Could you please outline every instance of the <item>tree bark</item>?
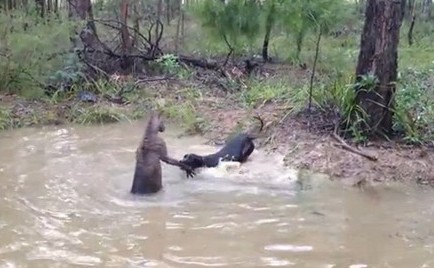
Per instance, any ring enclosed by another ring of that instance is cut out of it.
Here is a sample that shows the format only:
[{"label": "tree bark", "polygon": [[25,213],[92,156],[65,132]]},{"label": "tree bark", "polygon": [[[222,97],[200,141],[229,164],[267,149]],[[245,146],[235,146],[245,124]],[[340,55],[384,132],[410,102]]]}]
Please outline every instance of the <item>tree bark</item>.
[{"label": "tree bark", "polygon": [[[395,82],[397,78],[398,56],[397,50],[399,41],[399,33],[402,20],[402,9],[405,5],[405,0],[368,0],[365,12],[365,22],[361,38],[360,49],[356,71],[356,102],[359,106],[368,115],[362,129],[368,136],[382,136],[391,134],[394,104]],[[378,80],[373,88],[364,88],[363,84],[360,84],[363,76],[368,74],[374,74]]]},{"label": "tree bark", "polygon": [[131,40],[132,42],[128,29],[128,0],[121,0],[120,7],[120,18],[122,23],[120,31],[122,42],[122,52],[124,55],[129,54],[132,45]]},{"label": "tree bark", "polygon": [[121,62],[121,67],[123,70],[127,70],[131,65],[131,60],[125,56],[129,54],[132,48],[132,42],[128,29],[128,0],[121,0],[120,7],[120,15],[122,23],[120,31],[120,33],[122,41],[122,54],[124,57]]}]

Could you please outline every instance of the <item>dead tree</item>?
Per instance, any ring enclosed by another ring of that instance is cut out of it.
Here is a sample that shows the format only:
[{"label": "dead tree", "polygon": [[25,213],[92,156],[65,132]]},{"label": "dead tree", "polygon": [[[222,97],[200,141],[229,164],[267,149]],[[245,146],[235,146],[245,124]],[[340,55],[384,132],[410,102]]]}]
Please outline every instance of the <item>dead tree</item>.
[{"label": "dead tree", "polygon": [[[368,0],[365,12],[365,22],[361,38],[360,49],[356,71],[356,102],[359,106],[367,115],[361,128],[368,136],[382,136],[391,134],[392,130],[392,124],[394,103],[395,83],[397,78],[398,56],[397,47],[398,49],[400,27],[402,22],[402,10],[405,6],[405,0]],[[377,77],[377,82],[373,88],[365,88],[359,83],[366,74],[373,74]]]}]

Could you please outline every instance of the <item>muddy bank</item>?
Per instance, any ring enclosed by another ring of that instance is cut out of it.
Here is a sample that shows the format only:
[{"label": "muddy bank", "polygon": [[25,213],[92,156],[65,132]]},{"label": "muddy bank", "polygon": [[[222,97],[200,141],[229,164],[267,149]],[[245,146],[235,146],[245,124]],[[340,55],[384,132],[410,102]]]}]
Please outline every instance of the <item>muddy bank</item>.
[{"label": "muddy bank", "polygon": [[[371,143],[358,149],[377,158],[377,161],[371,161],[364,157],[341,148],[340,144],[331,136],[332,132],[315,129],[309,130],[307,119],[301,116],[288,115],[283,105],[275,104],[270,104],[254,110],[262,115],[268,123],[265,135],[258,141],[259,147],[271,152],[276,151],[285,155],[285,164],[293,168],[328,174],[334,180],[343,180],[352,184],[362,181],[377,183],[391,181],[406,181],[434,185],[434,171],[433,166],[434,160],[433,149],[422,146],[412,146],[393,142]],[[206,135],[208,139],[221,141],[227,136],[234,132],[234,128],[239,129],[238,125],[251,119],[252,112],[237,107],[230,110],[220,109],[210,109],[208,104],[200,108],[200,114],[205,114],[213,127]]]},{"label": "muddy bank", "polygon": [[[31,101],[25,100],[15,95],[0,95],[0,106],[3,112],[0,123],[9,120],[8,126],[12,128],[18,127],[76,123],[81,124],[101,124],[142,118],[150,107],[156,107],[155,103],[160,103],[158,107],[162,108],[169,120],[180,125],[184,125],[185,135],[196,134],[205,136],[210,144],[221,144],[226,137],[243,129],[247,129],[253,121],[252,116],[253,112],[257,112],[264,118],[266,125],[264,133],[257,142],[258,147],[271,152],[276,151],[286,155],[285,162],[289,167],[324,173],[330,175],[332,179],[353,182],[364,180],[373,182],[398,181],[410,181],[434,185],[433,155],[432,148],[408,146],[392,142],[372,144],[359,149],[377,157],[379,161],[372,161],[341,148],[328,131],[309,130],[307,120],[302,117],[288,114],[288,109],[284,104],[276,103],[265,104],[255,109],[245,109],[236,100],[226,96],[202,96],[200,101],[188,102],[188,93],[183,93],[175,90],[169,91],[165,88],[164,92],[156,92],[150,97],[138,97],[133,101],[121,105],[105,101],[92,104],[79,102],[75,99],[64,100],[57,103],[45,101]],[[187,105],[193,107],[188,117],[173,113]],[[185,127],[185,120],[189,120],[189,126]]]}]

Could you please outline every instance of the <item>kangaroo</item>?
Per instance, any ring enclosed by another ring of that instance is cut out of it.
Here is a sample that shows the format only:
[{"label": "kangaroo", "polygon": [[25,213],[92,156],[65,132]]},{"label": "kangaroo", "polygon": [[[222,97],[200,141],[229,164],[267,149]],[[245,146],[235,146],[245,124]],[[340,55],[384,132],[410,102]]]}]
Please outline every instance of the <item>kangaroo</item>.
[{"label": "kangaroo", "polygon": [[262,131],[264,126],[264,122],[261,117],[257,115],[253,117],[260,122],[260,127],[256,134],[253,130],[250,130],[239,134],[234,137],[227,142],[218,152],[204,156],[195,154],[185,154],[181,162],[186,164],[193,169],[204,167],[216,167],[220,161],[233,161],[242,163],[246,162],[248,158],[254,150],[255,146],[253,142],[258,136]]},{"label": "kangaroo", "polygon": [[133,194],[147,194],[156,193],[162,189],[162,170],[160,160],[168,164],[177,166],[186,172],[187,177],[193,177],[195,174],[191,167],[183,163],[168,156],[167,146],[165,142],[158,134],[165,131],[165,126],[159,113],[153,112],[149,120],[142,140],[136,152],[136,160],[135,169],[132,187],[130,192]]}]

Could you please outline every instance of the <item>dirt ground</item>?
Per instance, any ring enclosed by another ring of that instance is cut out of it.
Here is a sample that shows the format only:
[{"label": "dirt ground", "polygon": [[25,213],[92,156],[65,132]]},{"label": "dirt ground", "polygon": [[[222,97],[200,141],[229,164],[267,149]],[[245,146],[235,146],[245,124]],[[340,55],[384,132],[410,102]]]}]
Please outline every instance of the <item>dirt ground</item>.
[{"label": "dirt ground", "polygon": [[[434,156],[432,148],[410,146],[392,142],[382,142],[372,143],[358,149],[377,158],[376,162],[342,148],[339,142],[331,136],[332,132],[309,130],[307,119],[302,117],[287,116],[282,122],[285,111],[276,104],[271,104],[255,110],[264,118],[267,126],[264,133],[258,141],[258,147],[271,153],[275,151],[285,155],[285,164],[293,168],[308,170],[327,174],[334,180],[342,180],[352,185],[364,182],[378,183],[390,181],[417,182],[416,183],[434,185]],[[220,109],[213,109],[208,105],[203,105],[200,109],[200,113],[206,116],[212,126],[211,130],[204,135],[211,141],[221,141],[231,134],[236,125],[251,120],[252,114],[240,108],[228,110]]]}]

